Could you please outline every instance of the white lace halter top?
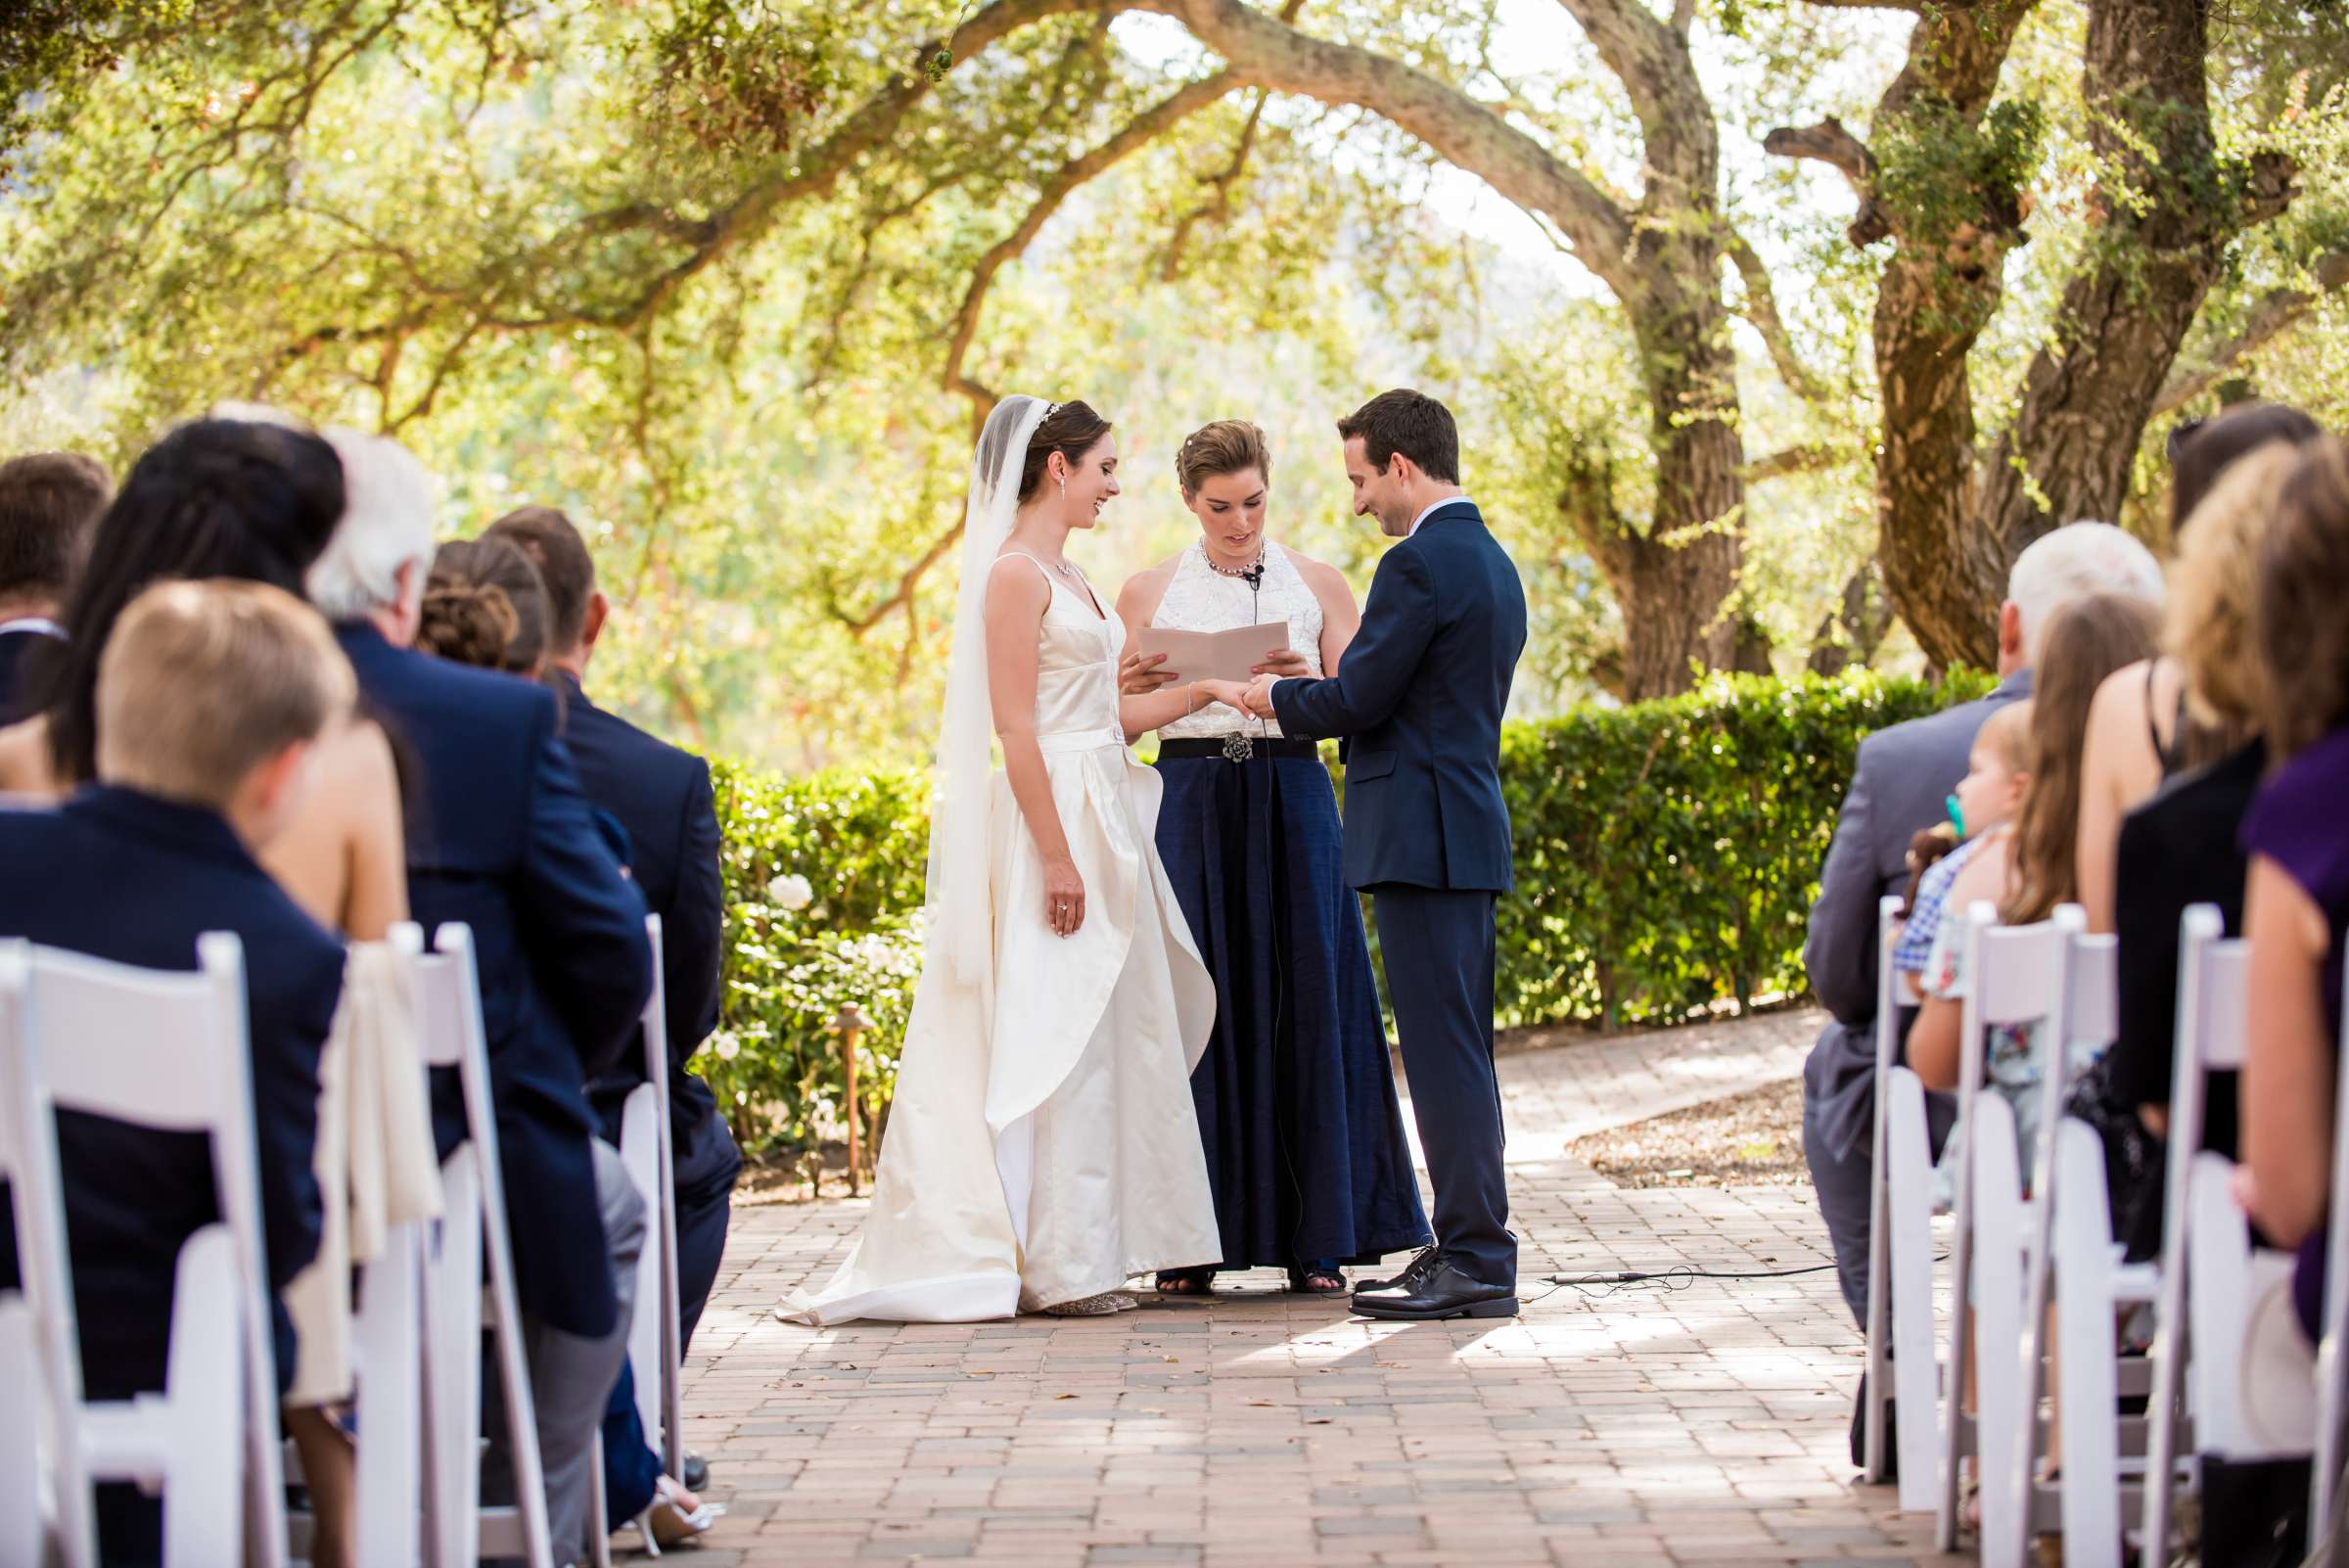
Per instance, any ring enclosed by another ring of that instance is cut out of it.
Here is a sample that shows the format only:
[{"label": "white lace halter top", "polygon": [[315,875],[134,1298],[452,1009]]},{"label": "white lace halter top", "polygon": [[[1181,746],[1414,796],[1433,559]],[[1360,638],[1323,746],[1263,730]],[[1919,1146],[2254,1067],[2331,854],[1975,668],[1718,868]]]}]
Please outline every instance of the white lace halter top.
[{"label": "white lace halter top", "polygon": [[[1322,674],[1319,647],[1324,623],[1320,604],[1284,550],[1267,539],[1264,547],[1264,572],[1260,587],[1252,590],[1245,578],[1221,575],[1210,565],[1202,545],[1195,541],[1183,551],[1151,623],[1159,627],[1196,631],[1216,631],[1285,619],[1291,647],[1302,652],[1313,676]],[[1163,738],[1217,738],[1237,732],[1277,736],[1281,733],[1275,721],[1251,719],[1220,704],[1207,704],[1201,712],[1161,726]]]}]

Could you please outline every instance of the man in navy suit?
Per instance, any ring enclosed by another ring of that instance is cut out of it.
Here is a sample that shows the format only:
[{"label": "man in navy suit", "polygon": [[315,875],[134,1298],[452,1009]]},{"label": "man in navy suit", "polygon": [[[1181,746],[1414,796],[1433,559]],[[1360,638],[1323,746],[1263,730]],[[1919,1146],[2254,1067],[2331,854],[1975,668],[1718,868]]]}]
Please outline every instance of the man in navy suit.
[{"label": "man in navy suit", "polygon": [[1514,669],[1526,641],[1526,607],[1518,573],[1459,485],[1457,430],[1448,408],[1413,391],[1388,391],[1338,424],[1359,515],[1372,515],[1398,540],[1377,569],[1357,635],[1332,678],[1259,678],[1248,704],[1293,735],[1348,737],[1344,856],[1351,885],[1370,893],[1417,1126],[1435,1191],[1432,1220],[1438,1240],[1397,1277],[1358,1287],[1354,1307],[1366,1316],[1413,1319],[1515,1314],[1516,1244],[1508,1228],[1500,1099],[1493,1060],[1496,899],[1513,886],[1510,823],[1498,776],[1498,738]]},{"label": "man in navy suit", "polygon": [[[313,1169],[319,1058],[343,992],[344,946],[291,900],[254,857],[301,798],[310,743],[351,711],[353,676],[317,614],[289,595],[261,584],[174,582],[151,589],[120,616],[107,645],[97,691],[99,779],[54,810],[0,810],[0,935],[160,971],[194,970],[201,934],[227,931],[243,941],[259,1185],[269,1283],[280,1290],[316,1254],[323,1215]],[[117,1401],[164,1388],[176,1257],[190,1234],[220,1218],[204,1135],[157,1131],[68,1111],[57,1118],[68,1234],[86,1394]],[[161,1507],[126,1484],[98,1489],[102,1556],[110,1563],[161,1561]],[[18,1283],[13,1221],[0,1202],[0,1290]],[[275,1323],[280,1387],[293,1372],[292,1327],[280,1309]]]},{"label": "man in navy suit", "polygon": [[[687,1065],[718,1024],[724,902],[719,835],[709,765],[702,758],[667,744],[589,701],[582,682],[610,610],[585,542],[561,510],[533,505],[506,515],[485,530],[524,549],[539,566],[549,599],[549,672],[566,697],[566,738],[589,800],[621,822],[632,844],[631,873],[650,910],[661,915],[683,1339],[688,1345],[718,1269],[741,1158],[710,1088]],[[640,1048],[589,1088],[609,1137],[617,1138],[620,1110],[628,1091],[643,1081]]]},{"label": "man in navy suit", "polygon": [[32,712],[28,689],[29,667],[36,652],[61,641],[60,609],[86,556],[98,521],[112,500],[112,484],[104,468],[93,459],[76,453],[40,451],[0,463],[0,726],[15,722]]},{"label": "man in navy suit", "polygon": [[[428,484],[407,453],[390,441],[330,430],[352,492],[345,518],[308,577],[312,598],[332,619],[371,710],[408,750],[413,768],[407,842],[411,910],[428,932],[446,921],[467,922],[475,940],[519,1291],[524,1312],[551,1528],[559,1557],[584,1546],[593,1436],[623,1358],[645,1211],[616,1154],[600,1137],[584,1084],[622,1061],[652,981],[642,900],[608,846],[562,739],[555,694],[537,684],[435,659],[412,650],[433,540]],[[435,1125],[444,1155],[463,1137],[463,1106],[451,1075],[434,1083]]]}]

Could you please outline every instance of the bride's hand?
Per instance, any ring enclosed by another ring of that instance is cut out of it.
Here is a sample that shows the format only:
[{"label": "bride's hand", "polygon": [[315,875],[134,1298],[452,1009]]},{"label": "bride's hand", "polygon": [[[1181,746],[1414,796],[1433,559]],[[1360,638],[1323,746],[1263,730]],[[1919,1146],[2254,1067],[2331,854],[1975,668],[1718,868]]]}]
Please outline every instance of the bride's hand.
[{"label": "bride's hand", "polygon": [[1195,683],[1197,692],[1210,702],[1220,702],[1244,714],[1248,712],[1246,704],[1246,687],[1238,682],[1204,679]]},{"label": "bride's hand", "polygon": [[1066,937],[1075,934],[1083,923],[1085,911],[1085,891],[1082,877],[1072,860],[1066,858],[1045,863],[1045,880],[1046,920],[1056,935]]},{"label": "bride's hand", "polygon": [[1169,657],[1166,653],[1146,654],[1137,651],[1125,654],[1120,670],[1120,690],[1122,695],[1130,696],[1150,695],[1176,679],[1174,672],[1160,669]]}]

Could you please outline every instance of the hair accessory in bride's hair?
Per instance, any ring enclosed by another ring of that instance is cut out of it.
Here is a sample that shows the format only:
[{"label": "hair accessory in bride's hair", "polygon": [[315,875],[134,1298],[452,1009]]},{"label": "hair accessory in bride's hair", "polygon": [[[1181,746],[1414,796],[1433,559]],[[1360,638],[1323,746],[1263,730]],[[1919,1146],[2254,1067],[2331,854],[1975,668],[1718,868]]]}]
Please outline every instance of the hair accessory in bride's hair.
[{"label": "hair accessory in bride's hair", "polygon": [[1046,413],[1043,417],[1047,421],[1064,405],[1059,402],[1048,402]]}]

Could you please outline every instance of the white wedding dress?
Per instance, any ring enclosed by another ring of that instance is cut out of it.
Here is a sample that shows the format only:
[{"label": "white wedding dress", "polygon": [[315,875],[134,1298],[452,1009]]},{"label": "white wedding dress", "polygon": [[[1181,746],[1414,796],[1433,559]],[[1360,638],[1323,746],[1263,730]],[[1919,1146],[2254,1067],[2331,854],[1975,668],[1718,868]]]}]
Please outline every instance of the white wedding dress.
[{"label": "white wedding dress", "polygon": [[[1036,726],[1055,804],[1087,896],[1084,922],[1073,936],[1057,937],[1045,921],[1044,863],[1000,770],[961,795],[985,811],[952,809],[957,715],[967,744],[972,715],[949,674],[947,738],[942,745],[942,806],[933,834],[984,834],[983,863],[967,842],[932,843],[931,943],[900,1058],[869,1213],[851,1255],[825,1284],[791,1296],[782,1315],[822,1325],[846,1320],[962,1321],[1002,1317],[1111,1291],[1136,1273],[1215,1262],[1221,1246],[1187,1078],[1212,1034],[1217,998],[1154,847],[1161,781],[1128,752],[1118,715],[1117,671],[1127,633],[1115,615],[1037,566],[1051,587],[1040,628]],[[982,609],[992,553],[966,564],[961,620]],[[957,929],[975,941],[974,962],[956,962]],[[956,660],[984,652],[957,624]],[[1004,441],[1015,469],[1027,436]],[[978,900],[982,907],[941,907],[942,897]],[[1024,398],[1029,433],[1044,405]]]}]

